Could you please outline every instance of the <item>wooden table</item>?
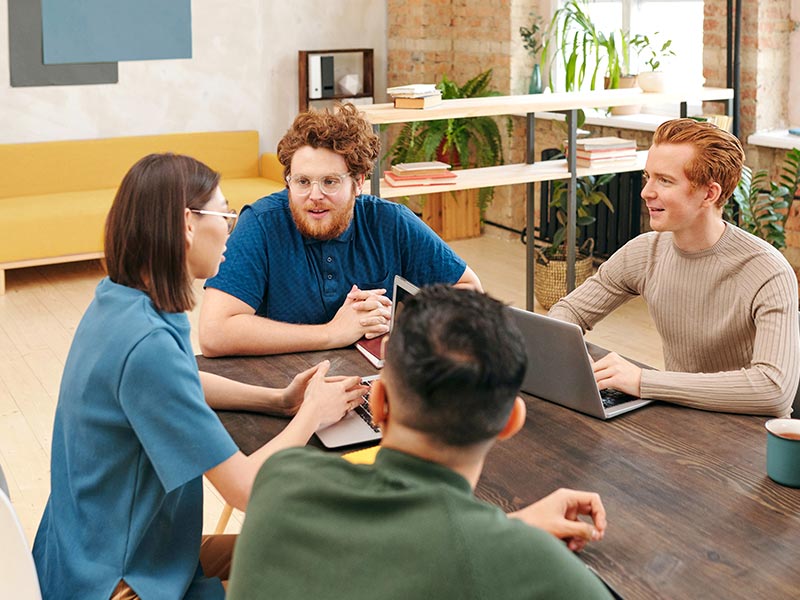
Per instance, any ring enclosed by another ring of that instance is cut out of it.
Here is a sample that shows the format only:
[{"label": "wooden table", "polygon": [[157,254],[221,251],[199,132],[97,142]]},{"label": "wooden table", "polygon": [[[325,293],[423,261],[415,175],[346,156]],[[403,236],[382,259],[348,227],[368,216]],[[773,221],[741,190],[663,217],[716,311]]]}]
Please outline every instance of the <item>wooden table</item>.
[{"label": "wooden table", "polygon": [[[601,421],[528,396],[526,427],[513,439],[497,444],[488,457],[476,494],[508,511],[526,505],[561,486],[600,492],[610,518],[605,540],[590,545],[580,555],[625,598],[800,598],[800,490],[775,485],[765,474],[765,418],[710,413],[658,403],[608,421]],[[294,374],[326,357],[332,360],[331,374],[371,374],[375,370],[353,349],[256,358],[197,359],[201,369],[251,383],[284,386]],[[240,412],[219,412],[221,420],[244,452],[250,453],[280,431],[287,420]]]}]

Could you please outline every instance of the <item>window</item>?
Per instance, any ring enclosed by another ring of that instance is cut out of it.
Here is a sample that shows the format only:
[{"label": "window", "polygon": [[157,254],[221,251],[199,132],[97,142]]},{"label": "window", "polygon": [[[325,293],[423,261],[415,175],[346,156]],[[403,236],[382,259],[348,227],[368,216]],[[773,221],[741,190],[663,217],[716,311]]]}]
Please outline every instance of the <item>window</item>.
[{"label": "window", "polygon": [[[671,47],[676,55],[661,62],[672,72],[679,72],[682,84],[695,84],[703,81],[703,0],[589,0],[589,12],[597,27],[604,31],[612,31],[616,29],[627,30],[634,34],[640,34],[649,36],[653,46],[659,48],[664,41],[672,40]],[[637,66],[635,56],[630,57],[632,70],[644,70],[648,68],[644,63],[647,57],[643,54]]]}]

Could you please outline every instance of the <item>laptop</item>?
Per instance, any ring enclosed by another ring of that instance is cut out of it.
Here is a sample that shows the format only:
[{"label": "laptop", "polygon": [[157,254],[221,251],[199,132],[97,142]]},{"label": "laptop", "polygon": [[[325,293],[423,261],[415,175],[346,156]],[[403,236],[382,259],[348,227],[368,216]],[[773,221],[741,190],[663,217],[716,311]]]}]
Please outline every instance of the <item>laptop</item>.
[{"label": "laptop", "polygon": [[[382,436],[380,429],[373,424],[368,402],[369,394],[369,388],[364,395],[362,404],[349,412],[338,422],[316,432],[318,438],[326,448],[334,448],[380,440]],[[418,293],[419,288],[397,274],[393,283],[393,301],[390,322],[390,331],[406,299]],[[362,378],[362,383],[370,387],[373,381],[379,378],[378,374]],[[382,352],[379,357],[382,365]],[[359,351],[364,353],[359,347]],[[383,340],[379,339],[379,343]]]},{"label": "laptop", "polygon": [[[596,360],[608,352],[586,343],[580,326],[516,308],[510,307],[524,338],[528,360],[527,370],[521,388],[526,393],[600,419],[608,419],[644,406],[652,402],[613,389],[599,390],[594,377],[590,352]],[[640,367],[650,369],[647,365],[632,361]]]}]

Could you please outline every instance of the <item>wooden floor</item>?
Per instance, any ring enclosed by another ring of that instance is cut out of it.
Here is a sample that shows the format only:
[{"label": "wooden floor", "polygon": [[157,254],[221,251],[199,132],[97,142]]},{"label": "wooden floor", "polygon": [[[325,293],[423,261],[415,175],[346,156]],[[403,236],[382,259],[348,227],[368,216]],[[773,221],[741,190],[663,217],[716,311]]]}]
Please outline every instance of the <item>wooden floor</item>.
[{"label": "wooden floor", "polygon": [[[49,493],[49,458],[53,419],[61,375],[73,334],[82,315],[92,298],[95,286],[104,274],[98,261],[85,262],[7,271],[7,293],[0,297],[0,463],[7,477],[13,502],[28,538],[32,541]],[[515,306],[525,306],[524,247],[519,241],[509,241],[493,235],[485,235],[481,238],[452,242],[452,246],[478,274],[489,294]],[[634,301],[619,310],[586,336],[592,341],[657,367],[662,367],[661,346],[645,306],[641,301]],[[214,488],[206,483],[204,530],[212,532],[224,503]],[[190,314],[193,347],[199,352],[196,334],[198,308]],[[235,533],[241,527],[242,515],[235,513],[226,531]],[[197,284],[198,295],[203,289]]]}]

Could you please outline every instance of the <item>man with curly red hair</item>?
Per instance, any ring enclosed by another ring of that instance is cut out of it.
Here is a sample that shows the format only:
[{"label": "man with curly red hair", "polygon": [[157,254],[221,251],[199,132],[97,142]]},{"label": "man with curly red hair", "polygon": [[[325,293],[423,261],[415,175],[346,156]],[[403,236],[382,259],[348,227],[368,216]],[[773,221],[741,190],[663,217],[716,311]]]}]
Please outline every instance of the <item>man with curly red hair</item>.
[{"label": "man with curly red hair", "polygon": [[441,283],[482,289],[477,275],[430,229],[405,206],[362,193],[365,180],[380,152],[379,138],[353,105],[339,105],[335,110],[311,111],[299,115],[278,145],[278,159],[284,167],[287,188],[245,207],[232,234],[218,275],[207,281],[200,319],[200,345],[205,356],[264,354],[318,350],[348,346],[363,337],[372,338],[388,331],[391,303],[390,292],[394,276],[400,275],[418,285]]}]

